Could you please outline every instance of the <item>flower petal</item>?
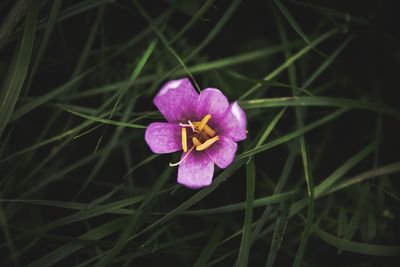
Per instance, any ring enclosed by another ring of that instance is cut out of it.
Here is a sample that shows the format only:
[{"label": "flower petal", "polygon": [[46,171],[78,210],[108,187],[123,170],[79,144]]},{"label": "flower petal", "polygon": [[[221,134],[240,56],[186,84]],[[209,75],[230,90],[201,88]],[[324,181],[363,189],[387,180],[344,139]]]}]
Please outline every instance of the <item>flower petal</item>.
[{"label": "flower petal", "polygon": [[[214,164],[211,160],[206,153],[202,152],[192,151],[187,157],[184,161],[180,163],[178,171],[178,175],[177,182],[189,188],[196,189],[210,185],[212,181],[214,170]],[[182,158],[184,157],[186,153],[182,153]]]},{"label": "flower petal", "polygon": [[222,136],[220,136],[219,140],[210,147],[205,150],[209,157],[217,166],[221,168],[225,168],[229,166],[233,161],[236,153],[237,148],[237,144],[232,139]]},{"label": "flower petal", "polygon": [[246,115],[245,113],[236,101],[229,106],[227,111],[221,120],[217,122],[218,125],[216,129],[218,134],[223,136],[228,137],[237,142],[246,139],[247,135],[247,129],[246,131],[247,125]]},{"label": "flower petal", "polygon": [[198,96],[198,94],[187,77],[182,79],[174,80],[169,81],[163,86],[155,97],[153,101],[159,110],[168,122],[174,123],[178,123],[190,119],[192,119],[195,114]]},{"label": "flower petal", "polygon": [[200,119],[209,113],[212,117],[211,121],[216,121],[222,118],[226,111],[229,106],[229,103],[226,97],[220,90],[213,88],[207,88],[202,91],[199,96],[197,106],[197,115]]},{"label": "flower petal", "polygon": [[156,122],[150,124],[147,128],[145,134],[145,140],[148,145],[153,152],[162,154],[167,153],[178,151],[182,149],[181,134],[181,127],[176,124],[160,122]]}]

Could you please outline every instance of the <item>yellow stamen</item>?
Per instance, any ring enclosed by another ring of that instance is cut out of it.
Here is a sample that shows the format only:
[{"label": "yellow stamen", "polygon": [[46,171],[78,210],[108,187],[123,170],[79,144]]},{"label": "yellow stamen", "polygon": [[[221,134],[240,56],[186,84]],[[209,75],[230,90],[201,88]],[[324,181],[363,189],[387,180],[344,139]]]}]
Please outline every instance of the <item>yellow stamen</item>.
[{"label": "yellow stamen", "polygon": [[172,167],[177,166],[183,162],[193,150],[195,147],[196,146],[192,146],[189,150],[179,162],[175,163],[169,163],[169,166]]},{"label": "yellow stamen", "polygon": [[213,129],[206,124],[204,127],[204,132],[207,132],[205,133],[211,137],[214,137],[216,133]]},{"label": "yellow stamen", "polygon": [[207,114],[200,122],[198,125],[198,130],[201,131],[202,131],[204,127],[211,118],[211,115],[209,114]]},{"label": "yellow stamen", "polygon": [[[205,124],[203,128],[204,131],[208,136],[213,137],[214,137],[216,133],[211,127],[206,124]],[[199,128],[199,126],[201,122],[194,122],[192,123],[195,127]],[[200,132],[198,131],[197,131],[195,132]]]},{"label": "yellow stamen", "polygon": [[199,138],[193,137],[192,139],[194,146],[197,146],[195,147],[202,145],[202,143],[197,139]]},{"label": "yellow stamen", "polygon": [[202,144],[198,146],[196,146],[196,150],[199,151],[205,150],[206,149],[219,140],[219,136],[216,136],[214,137],[210,139],[209,139]]},{"label": "yellow stamen", "polygon": [[182,148],[184,152],[187,152],[187,133],[186,128],[182,127],[181,129],[183,130],[181,130],[182,136]]}]

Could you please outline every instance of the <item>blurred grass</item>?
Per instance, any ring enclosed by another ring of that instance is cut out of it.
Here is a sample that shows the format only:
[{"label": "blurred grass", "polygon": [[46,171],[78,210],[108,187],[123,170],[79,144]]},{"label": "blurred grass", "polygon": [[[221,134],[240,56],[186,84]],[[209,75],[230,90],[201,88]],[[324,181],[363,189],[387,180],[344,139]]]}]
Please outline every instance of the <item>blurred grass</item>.
[{"label": "blurred grass", "polygon": [[[400,171],[398,147],[400,109],[395,101],[397,95],[389,90],[395,83],[396,76],[388,78],[377,70],[369,75],[348,64],[350,57],[365,46],[362,33],[375,34],[381,45],[390,45],[382,40],[368,17],[344,12],[340,8],[305,2],[276,0],[269,4],[236,0],[226,3],[215,1],[167,1],[156,6],[144,1],[25,1],[29,5],[25,13],[19,10],[24,1],[19,1],[13,11],[14,2],[9,0],[0,5],[1,15],[17,14],[15,21],[1,20],[0,95],[0,226],[0,266],[120,266],[148,265],[207,266],[333,266],[370,264],[392,266],[392,260],[400,254],[398,181],[393,179]],[[184,76],[191,77],[198,88],[215,87],[221,89],[231,101],[238,99],[248,116],[248,139],[240,145],[234,163],[225,170],[217,170],[212,185],[196,192],[176,185],[176,169],[168,167],[171,155],[152,155],[142,138],[148,122],[163,120],[151,101],[163,81]],[[398,48],[380,51],[391,69],[398,66]],[[371,65],[381,66],[379,59],[371,58]]]}]

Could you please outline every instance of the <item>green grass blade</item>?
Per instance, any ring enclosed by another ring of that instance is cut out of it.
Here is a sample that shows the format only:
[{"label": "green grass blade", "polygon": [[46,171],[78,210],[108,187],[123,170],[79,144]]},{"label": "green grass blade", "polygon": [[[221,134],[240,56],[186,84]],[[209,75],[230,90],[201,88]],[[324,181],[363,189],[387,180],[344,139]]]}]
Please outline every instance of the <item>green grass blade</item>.
[{"label": "green grass blade", "polygon": [[9,122],[12,122],[18,119],[27,114],[38,107],[49,102],[51,100],[61,94],[66,92],[72,88],[80,81],[91,72],[89,71],[80,75],[66,83],[47,93],[30,101],[23,105],[17,108],[13,114],[12,115]]},{"label": "green grass blade", "polygon": [[141,235],[150,231],[168,221],[179,214],[183,213],[186,210],[198,202],[212,192],[223,182],[235,171],[242,166],[245,162],[245,160],[237,160],[214,179],[211,185],[201,190],[184,202],[164,216],[159,219],[155,222],[145,228],[141,231],[131,237],[130,237],[129,241]]},{"label": "green grass blade", "polygon": [[[290,173],[293,167],[294,162],[297,155],[297,153],[298,149],[292,144],[289,148],[290,148],[288,157],[287,158],[277,184],[274,190],[274,195],[277,194],[281,194],[281,192],[286,184]],[[252,234],[252,241],[256,240],[263,227],[267,221],[272,211],[272,208],[270,204],[264,211],[260,218],[259,219],[256,223],[255,227]]]},{"label": "green grass blade", "polygon": [[347,172],[364,159],[370,154],[377,148],[377,142],[372,142],[347,161],[341,166],[337,169],[322,182],[317,186],[315,190],[315,194],[317,197],[320,196],[334,185],[337,181],[339,179],[344,176]]},{"label": "green grass blade", "polygon": [[[53,251],[28,265],[28,267],[43,267],[52,266],[68,256],[84,247],[84,245],[79,243],[69,243]],[[102,238],[120,230],[124,228],[128,222],[129,219],[124,217],[125,218],[121,218],[114,220],[110,221],[87,232],[79,237],[79,238],[83,239],[98,240]]]},{"label": "green grass blade", "polygon": [[301,128],[299,128],[295,130],[288,134],[287,134],[268,143],[260,146],[256,148],[251,149],[241,154],[237,155],[236,159],[241,159],[246,158],[255,154],[260,153],[271,148],[287,142],[288,141],[293,139],[299,136],[324,124],[329,122],[334,119],[346,112],[346,109],[340,109],[312,123]]},{"label": "green grass blade", "polygon": [[[363,159],[371,153],[376,146],[372,145],[376,143],[374,143],[369,145],[347,161],[337,169],[330,175],[321,183],[315,187],[315,198],[319,198],[328,193],[333,188],[329,188],[333,183],[333,182],[338,180],[342,177],[351,169],[355,166]],[[295,214],[301,210],[306,204],[305,200],[301,200],[293,205],[291,209],[291,216]]]},{"label": "green grass blade", "polygon": [[192,52],[186,59],[185,57],[185,61],[187,61],[196,55],[208,45],[220,32],[233,15],[237,9],[241,1],[242,0],[233,0],[222,16],[221,18],[214,26],[206,37]]},{"label": "green grass blade", "polygon": [[[232,212],[246,209],[247,202],[241,202],[239,203],[226,205],[214,208],[203,209],[191,210],[184,212],[184,214],[197,215],[206,215],[222,213],[228,213]],[[296,191],[290,191],[284,193],[274,194],[270,196],[254,199],[253,208],[257,207],[261,207],[289,200],[296,196]]]},{"label": "green grass blade", "polygon": [[[308,45],[293,55],[289,58],[282,64],[274,70],[271,73],[264,77],[264,80],[271,80],[273,79],[280,74],[280,73],[293,64],[299,59],[302,57],[319,44],[328,39],[336,34],[338,30],[337,29],[333,29],[320,36],[313,41]],[[239,99],[240,100],[246,99],[248,96],[252,94],[262,86],[263,85],[259,83],[254,86],[246,91]]]},{"label": "green grass blade", "polygon": [[153,20],[150,16],[145,10],[139,3],[138,1],[134,1],[135,6],[137,7],[142,15],[147,21],[157,36],[162,42],[169,52],[175,57],[186,73],[192,80],[193,81],[196,88],[199,92],[201,91],[194,78],[192,74],[187,67],[185,63],[177,53],[173,47],[172,49],[172,47],[159,29],[158,29]]},{"label": "green grass blade", "polygon": [[40,7],[40,3],[34,0],[29,6],[28,14],[25,23],[23,36],[19,47],[15,53],[11,66],[2,86],[2,90],[0,96],[0,139],[5,129],[5,128],[9,121],[19,96],[23,85],[27,75],[33,49],[36,29],[36,22]]},{"label": "green grass blade", "polygon": [[24,93],[25,98],[27,94],[32,82],[34,77],[41,62],[48,44],[52,32],[53,32],[60,9],[62,4],[62,0],[55,0],[53,3],[50,13],[48,21],[47,20],[45,31],[42,38],[32,66],[32,69],[27,84],[26,89]]},{"label": "green grass blade", "polygon": [[193,267],[198,267],[207,266],[207,263],[211,257],[215,250],[218,244],[218,243],[222,237],[223,233],[223,227],[218,227],[212,235],[204,249],[196,261],[193,265]]},{"label": "green grass blade", "polygon": [[322,64],[311,74],[303,84],[303,88],[308,88],[324,71],[334,62],[337,57],[347,46],[350,42],[352,40],[353,36],[351,36],[345,40]]},{"label": "green grass blade", "polygon": [[198,22],[208,9],[212,6],[215,1],[216,0],[207,0],[191,19],[171,40],[170,43],[171,44],[180,39],[182,35],[183,35]]},{"label": "green grass blade", "polygon": [[308,44],[310,43],[310,41],[304,32],[301,27],[291,14],[287,9],[282,3],[280,0],[274,0],[275,5],[279,8],[282,13],[286,18],[295,31],[299,34],[304,41]]},{"label": "green grass blade", "polygon": [[110,262],[126,245],[128,239],[130,235],[136,231],[139,221],[139,220],[143,220],[146,213],[155,203],[154,198],[156,194],[160,191],[162,187],[170,176],[172,168],[167,168],[159,178],[157,181],[146,195],[137,211],[133,216],[131,220],[122,233],[121,233],[115,246],[105,254],[105,256],[94,266],[108,266]]},{"label": "green grass blade", "polygon": [[19,22],[24,16],[26,12],[29,7],[31,1],[29,0],[16,0],[10,12],[7,17],[3,20],[2,19],[2,23],[0,26],[0,51],[7,42],[8,38],[12,32],[13,30]]},{"label": "green grass blade", "polygon": [[64,106],[60,105],[57,106],[61,108],[61,109],[70,113],[77,116],[96,122],[104,123],[105,124],[123,127],[133,128],[140,129],[145,129],[146,127],[147,126],[136,124],[134,124],[126,122],[120,122],[102,118],[101,117],[84,114],[70,109]]},{"label": "green grass blade", "polygon": [[247,176],[246,189],[246,206],[242,237],[239,251],[237,260],[236,261],[236,266],[248,266],[249,255],[251,244],[251,232],[253,216],[253,207],[255,187],[255,177],[256,173],[254,160],[251,160],[246,167]]},{"label": "green grass blade", "polygon": [[286,203],[282,203],[281,206],[281,214],[276,220],[275,227],[271,243],[270,249],[268,254],[266,263],[266,267],[272,267],[274,263],[277,254],[279,250],[280,245],[282,241],[283,237],[289,217],[289,210],[290,206]]},{"label": "green grass blade", "polygon": [[379,245],[357,242],[351,241],[339,238],[319,228],[315,227],[315,233],[324,241],[328,244],[337,248],[343,250],[355,253],[363,254],[373,256],[389,256],[396,257],[400,255],[400,246]]},{"label": "green grass blade", "polygon": [[325,194],[330,194],[334,192],[351,186],[372,178],[389,174],[399,172],[400,170],[400,162],[390,164],[368,171],[360,174],[340,183],[327,191]]},{"label": "green grass blade", "polygon": [[239,101],[242,108],[247,109],[270,108],[277,107],[302,106],[341,107],[353,109],[367,110],[371,111],[380,112],[398,117],[400,117],[400,109],[386,105],[378,104],[380,103],[367,102],[363,100],[356,100],[344,98],[336,97],[312,97],[301,96],[297,97],[286,97],[263,99],[259,99],[243,101]]}]

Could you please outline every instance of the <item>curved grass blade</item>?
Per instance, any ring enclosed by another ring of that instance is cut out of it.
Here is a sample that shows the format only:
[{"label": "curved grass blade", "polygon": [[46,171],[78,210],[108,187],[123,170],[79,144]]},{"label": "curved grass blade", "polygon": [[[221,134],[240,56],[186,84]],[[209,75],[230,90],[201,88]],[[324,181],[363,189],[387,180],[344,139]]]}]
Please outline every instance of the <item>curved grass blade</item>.
[{"label": "curved grass blade", "polygon": [[89,120],[106,124],[123,127],[141,129],[146,129],[146,126],[137,124],[134,124],[126,122],[122,122],[106,119],[100,117],[84,114],[70,109],[64,106],[60,105],[57,106],[61,108],[61,109],[68,112],[72,114],[86,119]]},{"label": "curved grass blade", "polygon": [[320,97],[318,96],[314,97],[300,96],[295,97],[284,97],[278,98],[260,99],[241,101],[240,102],[241,107],[245,109],[269,108],[276,107],[301,106],[317,106],[336,107],[340,107],[354,109],[367,110],[371,111],[380,112],[398,117],[400,117],[400,109],[378,103],[368,102],[361,100],[356,100],[344,98],[336,97]]},{"label": "curved grass blade", "polygon": [[315,226],[314,229],[315,233],[324,241],[328,244],[337,248],[340,249],[351,252],[368,255],[373,256],[387,256],[398,257],[400,254],[400,246],[379,245],[357,242],[351,241],[339,238]]},{"label": "curved grass blade", "polygon": [[13,6],[7,17],[3,20],[2,19],[2,23],[0,27],[0,50],[1,50],[7,41],[10,35],[15,27],[24,16],[31,2],[31,0],[17,0]]},{"label": "curved grass blade", "polygon": [[34,1],[30,5],[25,23],[23,36],[20,45],[15,52],[15,55],[12,61],[10,69],[3,83],[0,98],[0,139],[5,129],[5,128],[9,121],[21,91],[24,82],[26,78],[31,59],[34,43],[36,27],[36,22],[40,7],[40,2]]}]

